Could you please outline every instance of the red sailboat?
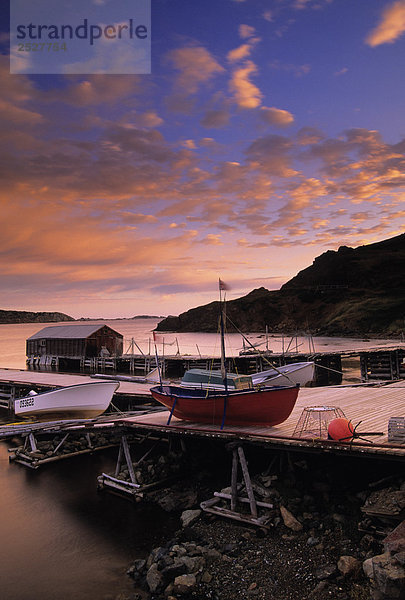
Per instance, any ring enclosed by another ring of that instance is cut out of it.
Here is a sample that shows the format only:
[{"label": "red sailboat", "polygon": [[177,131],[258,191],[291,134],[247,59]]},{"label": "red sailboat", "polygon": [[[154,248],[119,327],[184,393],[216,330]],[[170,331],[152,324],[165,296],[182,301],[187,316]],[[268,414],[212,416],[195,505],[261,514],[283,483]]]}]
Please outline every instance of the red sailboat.
[{"label": "red sailboat", "polygon": [[274,426],[283,422],[289,417],[295,405],[299,390],[299,385],[285,386],[259,386],[241,390],[228,390],[225,363],[224,320],[224,304],[221,297],[221,291],[226,289],[225,284],[219,279],[220,296],[221,368],[224,390],[207,390],[199,388],[186,388],[178,386],[161,384],[150,389],[153,398],[170,410],[168,425],[173,415],[182,420],[221,425],[221,430],[227,424],[240,426],[249,425]]},{"label": "red sailboat", "polygon": [[206,390],[181,388],[180,386],[163,385],[150,388],[153,398],[168,408],[174,416],[182,420],[222,425],[227,424],[240,426],[249,425],[274,426],[283,422],[289,417],[295,405],[300,386],[282,387],[271,386],[258,389],[218,392]]}]

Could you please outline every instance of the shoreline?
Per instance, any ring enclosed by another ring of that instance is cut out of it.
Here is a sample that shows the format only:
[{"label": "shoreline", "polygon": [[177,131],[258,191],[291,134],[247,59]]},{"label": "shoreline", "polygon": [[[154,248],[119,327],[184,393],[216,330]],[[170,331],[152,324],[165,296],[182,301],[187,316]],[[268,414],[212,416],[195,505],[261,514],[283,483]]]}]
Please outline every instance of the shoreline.
[{"label": "shoreline", "polygon": [[[132,600],[174,600],[178,598],[233,600],[237,597],[243,600],[276,598],[280,600],[370,600],[392,600],[403,596],[381,594],[367,574],[367,565],[384,552],[384,539],[394,527],[368,518],[361,509],[377,497],[385,508],[390,506],[392,494],[401,494],[405,502],[405,482],[400,469],[386,469],[376,460],[374,465],[357,463],[356,469],[349,474],[345,460],[336,460],[329,457],[316,458],[300,454],[291,457],[287,454],[274,456],[264,473],[254,477],[255,485],[260,487],[274,505],[270,518],[270,527],[267,534],[261,529],[201,512],[195,497],[196,491],[207,494],[206,480],[190,481],[186,490],[184,485],[175,492],[170,490],[172,508],[178,500],[184,504],[180,519],[182,525],[172,538],[129,567],[128,574],[134,581],[135,592]],[[151,500],[171,507],[162,491]],[[405,580],[405,572],[402,566],[402,586]],[[395,562],[396,548],[391,559]]]}]

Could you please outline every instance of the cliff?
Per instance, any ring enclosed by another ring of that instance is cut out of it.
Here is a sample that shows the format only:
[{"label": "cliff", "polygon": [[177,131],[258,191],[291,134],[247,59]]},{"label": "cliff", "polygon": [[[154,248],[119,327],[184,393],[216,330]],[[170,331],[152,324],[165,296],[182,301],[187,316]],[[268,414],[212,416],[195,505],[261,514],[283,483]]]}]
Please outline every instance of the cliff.
[{"label": "cliff", "polygon": [[[269,331],[291,333],[307,330],[314,334],[333,335],[397,335],[405,330],[405,233],[384,241],[356,248],[342,246],[336,251],[327,251],[315,259],[312,265],[300,272],[277,291],[270,291],[264,288],[254,290],[244,297],[227,302],[227,314],[232,322],[242,331],[264,331],[267,324]],[[168,317],[157,325],[157,331],[217,331],[219,307],[217,301],[207,305],[192,309],[175,317]]]},{"label": "cliff", "polygon": [[26,323],[36,322],[41,323],[68,321],[73,321],[73,318],[65,314],[57,312],[38,312],[22,311],[4,310],[0,310],[0,323],[3,324]]}]

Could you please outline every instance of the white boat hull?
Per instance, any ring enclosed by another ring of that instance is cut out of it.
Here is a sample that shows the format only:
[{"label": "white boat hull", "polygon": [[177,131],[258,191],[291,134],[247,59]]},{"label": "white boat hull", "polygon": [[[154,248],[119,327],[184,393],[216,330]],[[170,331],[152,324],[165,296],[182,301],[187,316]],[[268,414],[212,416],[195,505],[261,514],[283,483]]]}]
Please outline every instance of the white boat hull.
[{"label": "white boat hull", "polygon": [[263,383],[273,385],[282,386],[296,384],[303,386],[314,380],[314,370],[315,366],[314,362],[300,362],[281,366],[276,369],[272,369],[256,373],[251,375],[254,386],[255,385]]},{"label": "white boat hull", "polygon": [[14,403],[14,411],[16,415],[27,416],[43,416],[59,418],[92,418],[101,414],[108,408],[114,393],[119,388],[119,382],[115,381],[101,381],[92,383],[85,383],[57,389],[16,399]]}]

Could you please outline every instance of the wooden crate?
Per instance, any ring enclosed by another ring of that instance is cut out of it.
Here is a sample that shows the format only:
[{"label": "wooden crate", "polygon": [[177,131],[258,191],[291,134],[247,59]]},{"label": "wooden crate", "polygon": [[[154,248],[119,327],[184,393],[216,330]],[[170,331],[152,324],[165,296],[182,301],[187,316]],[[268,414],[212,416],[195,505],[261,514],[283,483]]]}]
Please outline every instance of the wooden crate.
[{"label": "wooden crate", "polygon": [[389,419],[388,430],[388,441],[394,443],[401,444],[405,444],[405,417],[392,417]]}]

